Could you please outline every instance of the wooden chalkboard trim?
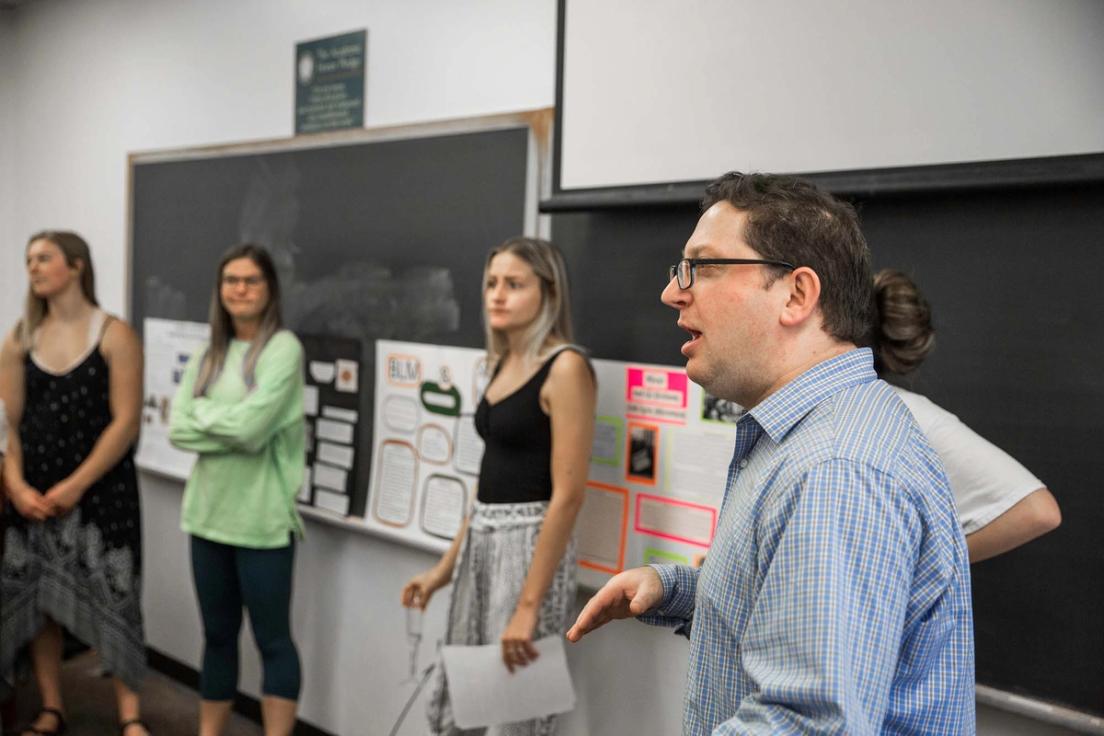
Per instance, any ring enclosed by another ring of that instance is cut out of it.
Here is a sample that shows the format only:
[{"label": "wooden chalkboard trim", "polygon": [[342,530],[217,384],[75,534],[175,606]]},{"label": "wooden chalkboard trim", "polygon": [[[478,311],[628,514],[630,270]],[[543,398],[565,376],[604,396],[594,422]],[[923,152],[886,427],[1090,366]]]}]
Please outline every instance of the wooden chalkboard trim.
[{"label": "wooden chalkboard trim", "polygon": [[396,125],[351,129],[290,137],[133,152],[128,155],[129,165],[193,159],[331,147],[390,140],[404,140],[453,134],[473,133],[520,127],[530,127],[545,149],[552,124],[553,112],[551,107],[533,110],[463,118],[453,118]]},{"label": "wooden chalkboard trim", "polygon": [[[1071,185],[1104,181],[1104,153],[879,169],[805,173],[799,175],[840,196],[866,196]],[[559,190],[558,145],[554,155],[554,186],[552,196],[540,203],[540,210],[545,213],[656,206],[696,204],[703,195],[706,181],[585,189],[566,191]]]}]

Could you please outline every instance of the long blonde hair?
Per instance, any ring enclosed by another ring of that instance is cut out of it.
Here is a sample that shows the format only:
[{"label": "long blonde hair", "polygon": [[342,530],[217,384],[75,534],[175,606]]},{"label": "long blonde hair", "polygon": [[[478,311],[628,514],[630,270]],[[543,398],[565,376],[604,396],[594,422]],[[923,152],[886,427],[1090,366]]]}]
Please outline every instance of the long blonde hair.
[{"label": "long blonde hair", "polygon": [[255,382],[255,371],[257,360],[270,338],[282,328],[279,281],[274,264],[267,250],[259,245],[247,243],[234,246],[225,252],[219,263],[209,310],[209,320],[211,331],[210,343],[199,370],[194,389],[194,397],[203,396],[218,377],[223,369],[230,342],[234,334],[233,320],[221,301],[221,285],[224,267],[231,261],[247,257],[261,270],[268,288],[268,301],[262,314],[257,332],[246,353],[242,369],[244,382],[250,390]]},{"label": "long blonde hair", "polygon": [[[80,285],[82,293],[86,300],[94,306],[99,306],[95,293],[95,280],[89,245],[82,237],[72,231],[62,231],[46,230],[33,234],[27,241],[27,250],[37,240],[45,240],[55,245],[62,253],[68,266],[72,268],[81,263]],[[45,318],[48,312],[48,303],[46,299],[35,295],[29,286],[25,300],[24,313],[18,328],[19,339],[24,349],[30,349],[34,334]]]},{"label": "long blonde hair", "polygon": [[[483,277],[483,284],[485,290],[491,262],[495,256],[504,253],[512,254],[528,264],[540,281],[542,298],[540,311],[526,332],[523,342],[523,358],[530,361],[537,359],[542,348],[550,339],[557,342],[573,342],[573,332],[570,311],[570,300],[566,267],[562,254],[553,244],[545,240],[525,237],[513,237],[488,252]],[[507,353],[508,343],[505,334],[490,327],[484,310],[485,337],[489,364],[494,365]]]}]

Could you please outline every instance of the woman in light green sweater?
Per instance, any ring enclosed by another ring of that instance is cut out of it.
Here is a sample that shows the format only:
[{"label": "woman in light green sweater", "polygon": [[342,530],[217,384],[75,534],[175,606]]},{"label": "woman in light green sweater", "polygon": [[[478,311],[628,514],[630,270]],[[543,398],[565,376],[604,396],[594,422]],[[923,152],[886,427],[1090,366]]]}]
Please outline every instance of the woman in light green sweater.
[{"label": "woman in light green sweater", "polygon": [[300,684],[300,663],[290,630],[290,605],[295,536],[302,536],[302,524],[294,503],[305,469],[305,426],[303,420],[303,351],[295,335],[281,327],[279,282],[271,258],[262,247],[247,244],[233,247],[222,257],[210,308],[211,339],[206,349],[192,357],[172,405],[170,439],[177,447],[199,453],[185,491],[181,528],[191,535],[192,567],[205,635],[201,680],[200,736],[221,735],[237,689],[239,635],[243,606],[247,609],[263,663],[262,712],[266,736],[287,736],[294,727]]}]

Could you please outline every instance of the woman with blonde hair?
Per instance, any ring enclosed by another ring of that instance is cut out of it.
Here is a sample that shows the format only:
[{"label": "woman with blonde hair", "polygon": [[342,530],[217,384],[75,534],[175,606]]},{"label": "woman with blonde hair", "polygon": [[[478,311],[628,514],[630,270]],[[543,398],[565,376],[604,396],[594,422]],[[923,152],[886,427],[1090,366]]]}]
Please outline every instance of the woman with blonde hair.
[{"label": "woman with blonde hair", "polygon": [[[1060,524],[1061,516],[1056,500],[1043,483],[1012,457],[974,432],[957,418],[922,395],[893,386],[943,461],[956,502],[960,522],[965,533],[971,564],[1011,550],[1054,529]],[[935,335],[929,304],[914,282],[901,271],[886,269],[875,274],[876,321],[873,343],[876,369],[880,376],[905,376],[920,366],[934,347]]]},{"label": "woman with blonde hair", "polygon": [[225,727],[237,689],[239,670],[238,642],[244,606],[262,659],[262,716],[266,736],[287,736],[294,729],[301,678],[299,656],[291,634],[290,614],[295,537],[303,534],[295,498],[305,473],[305,427],[303,419],[303,349],[293,333],[282,327],[279,282],[272,259],[264,248],[249,243],[230,248],[219,262],[210,307],[211,338],[206,348],[193,356],[184,373],[170,412],[170,439],[176,446],[199,454],[185,488],[181,528],[190,535],[192,569],[205,637],[200,684],[200,736],[217,736]]},{"label": "woman with blonde hair", "polygon": [[45,231],[31,236],[25,253],[30,284],[23,317],[7,337],[0,353],[0,393],[11,428],[3,474],[9,501],[15,512],[7,515],[3,561],[0,570],[3,604],[0,608],[0,673],[11,673],[19,652],[27,645],[43,708],[22,734],[62,734],[67,728],[60,683],[63,628],[98,652],[103,669],[113,674],[122,736],[140,736],[148,731],[139,718],[139,688],[146,668],[141,607],[141,533],[139,499],[133,453],[140,425],[142,394],[142,359],[140,343],[128,325],[100,309],[96,300],[93,267],[87,242],[73,232]]},{"label": "woman with blonde hair", "polygon": [[[592,368],[581,350],[573,345],[566,271],[560,251],[546,241],[520,237],[511,239],[489,252],[484,272],[484,317],[488,357],[494,373],[475,412],[475,426],[485,442],[477,500],[449,549],[433,568],[412,578],[401,591],[402,605],[424,609],[435,591],[453,581],[445,643],[456,645],[500,644],[505,668],[523,667],[539,655],[533,641],[546,636],[563,634],[575,595],[574,522],[583,501],[593,432],[596,388]],[[427,711],[431,733],[456,734],[444,672],[440,668]],[[553,716],[500,727],[504,734],[551,734],[556,727]]]}]

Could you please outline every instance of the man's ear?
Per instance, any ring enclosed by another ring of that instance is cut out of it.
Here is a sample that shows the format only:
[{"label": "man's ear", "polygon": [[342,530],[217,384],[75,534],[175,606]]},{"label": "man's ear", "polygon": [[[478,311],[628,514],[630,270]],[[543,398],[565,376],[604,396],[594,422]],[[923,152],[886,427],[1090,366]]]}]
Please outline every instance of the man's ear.
[{"label": "man's ear", "polygon": [[782,326],[792,327],[799,326],[811,317],[817,311],[821,290],[821,282],[815,271],[808,267],[802,266],[791,272],[786,280],[789,286],[789,293],[780,320]]}]

